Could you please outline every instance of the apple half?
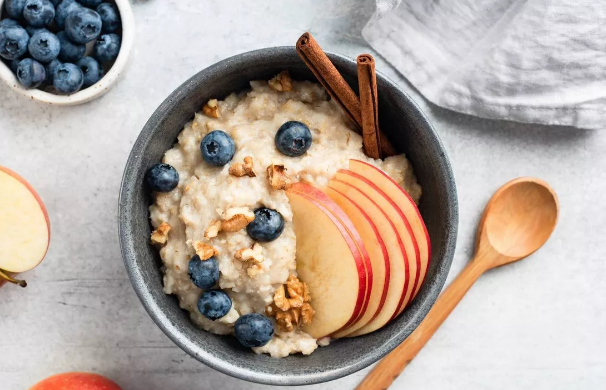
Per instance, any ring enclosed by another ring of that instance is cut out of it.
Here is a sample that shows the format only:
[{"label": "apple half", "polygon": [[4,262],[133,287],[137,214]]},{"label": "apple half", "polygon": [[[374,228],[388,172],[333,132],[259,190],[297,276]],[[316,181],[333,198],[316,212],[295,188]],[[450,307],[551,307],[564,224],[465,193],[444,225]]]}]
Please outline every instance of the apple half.
[{"label": "apple half", "polygon": [[7,281],[25,287],[25,281],[12,278],[10,274],[16,274],[30,270],[37,266],[44,258],[48,249],[50,240],[50,223],[46,209],[42,201],[34,189],[20,176],[7,168],[0,166],[0,285]]},{"label": "apple half", "polygon": [[423,219],[415,203],[408,193],[390,177],[384,172],[378,168],[368,163],[358,160],[353,159],[349,161],[349,170],[354,173],[376,184],[399,207],[406,217],[409,222],[418,246],[419,250],[421,270],[421,278],[415,290],[413,297],[417,294],[426,276],[431,258],[431,244],[429,235]]},{"label": "apple half", "polygon": [[347,327],[356,321],[365,310],[372,287],[372,271],[369,257],[359,233],[343,211],[327,197],[320,197],[316,189],[306,183],[296,183],[286,191],[293,214],[293,222],[297,243],[296,253],[298,274],[302,281],[307,283],[312,299],[315,315],[312,323],[304,327],[303,331],[315,338],[321,338],[330,335]]}]

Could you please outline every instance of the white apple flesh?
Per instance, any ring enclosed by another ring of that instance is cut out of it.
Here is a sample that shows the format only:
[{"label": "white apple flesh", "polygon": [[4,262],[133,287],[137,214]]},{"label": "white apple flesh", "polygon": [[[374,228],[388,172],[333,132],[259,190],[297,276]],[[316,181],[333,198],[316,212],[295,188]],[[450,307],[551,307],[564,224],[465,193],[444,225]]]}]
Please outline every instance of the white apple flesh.
[{"label": "white apple flesh", "polygon": [[14,279],[7,273],[16,274],[33,269],[43,260],[48,248],[50,240],[50,225],[47,213],[43,203],[37,193],[24,179],[14,172],[4,167],[0,167],[0,280],[11,282],[25,287],[26,282]]}]

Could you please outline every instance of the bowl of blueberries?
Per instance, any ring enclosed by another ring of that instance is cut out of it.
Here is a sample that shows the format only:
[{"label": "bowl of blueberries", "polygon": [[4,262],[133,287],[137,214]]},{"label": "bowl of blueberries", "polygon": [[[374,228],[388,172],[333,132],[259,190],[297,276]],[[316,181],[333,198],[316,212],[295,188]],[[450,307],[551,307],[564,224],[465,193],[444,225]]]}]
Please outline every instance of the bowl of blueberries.
[{"label": "bowl of blueberries", "polygon": [[134,38],[134,19],[129,0],[0,0],[0,78],[16,91],[34,100],[57,105],[74,105],[92,100],[108,91],[115,83],[125,68]]}]

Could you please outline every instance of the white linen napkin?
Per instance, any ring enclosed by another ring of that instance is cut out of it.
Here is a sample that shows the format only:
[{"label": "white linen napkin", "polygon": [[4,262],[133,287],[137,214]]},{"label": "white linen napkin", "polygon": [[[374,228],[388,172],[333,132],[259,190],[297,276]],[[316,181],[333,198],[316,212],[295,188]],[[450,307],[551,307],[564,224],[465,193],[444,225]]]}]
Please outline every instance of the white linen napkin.
[{"label": "white linen napkin", "polygon": [[591,129],[606,128],[606,0],[402,0],[377,0],[377,10],[362,32],[370,45],[410,81],[428,100],[442,107],[477,116],[525,122],[572,126]]}]

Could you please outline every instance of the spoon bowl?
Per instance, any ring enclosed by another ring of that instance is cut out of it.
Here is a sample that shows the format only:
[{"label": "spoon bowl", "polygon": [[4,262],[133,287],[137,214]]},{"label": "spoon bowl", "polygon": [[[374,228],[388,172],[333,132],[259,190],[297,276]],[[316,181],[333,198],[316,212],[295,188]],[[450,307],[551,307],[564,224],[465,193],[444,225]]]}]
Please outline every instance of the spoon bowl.
[{"label": "spoon bowl", "polygon": [[[523,177],[510,181],[500,188],[491,198],[485,210],[479,229],[476,252],[480,254],[484,251],[492,251],[492,257],[493,263],[488,268],[502,265],[525,258],[540,248],[548,239],[555,228],[558,217],[559,206],[557,196],[552,188],[542,180],[534,178]],[[482,255],[482,259],[487,257]]]}]

